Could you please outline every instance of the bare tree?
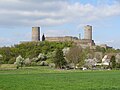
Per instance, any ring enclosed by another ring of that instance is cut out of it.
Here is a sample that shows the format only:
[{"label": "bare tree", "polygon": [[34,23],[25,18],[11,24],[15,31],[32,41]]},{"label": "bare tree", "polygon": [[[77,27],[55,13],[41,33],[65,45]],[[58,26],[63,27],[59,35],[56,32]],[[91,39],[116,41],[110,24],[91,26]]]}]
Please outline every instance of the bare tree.
[{"label": "bare tree", "polygon": [[80,47],[75,46],[69,49],[71,50],[66,54],[66,58],[68,61],[68,63],[74,63],[74,67],[75,66],[80,63],[81,66],[82,64],[83,59],[83,55],[82,48]]}]

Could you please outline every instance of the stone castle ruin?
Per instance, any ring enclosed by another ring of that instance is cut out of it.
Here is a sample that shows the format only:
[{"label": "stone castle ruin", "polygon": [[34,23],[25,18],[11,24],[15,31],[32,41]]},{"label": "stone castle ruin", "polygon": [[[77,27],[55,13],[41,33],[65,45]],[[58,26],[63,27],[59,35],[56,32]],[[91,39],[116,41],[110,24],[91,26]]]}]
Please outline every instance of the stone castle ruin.
[{"label": "stone castle ruin", "polygon": [[[69,41],[74,42],[77,46],[81,46],[81,47],[85,48],[89,46],[89,47],[94,46],[95,46],[94,40],[92,40],[92,26],[88,25],[84,27],[84,39],[83,39],[76,37],[69,36],[59,37],[45,37],[44,35],[44,39],[41,40],[43,40],[51,42],[64,42]],[[40,27],[32,27],[32,41],[40,41]]]}]

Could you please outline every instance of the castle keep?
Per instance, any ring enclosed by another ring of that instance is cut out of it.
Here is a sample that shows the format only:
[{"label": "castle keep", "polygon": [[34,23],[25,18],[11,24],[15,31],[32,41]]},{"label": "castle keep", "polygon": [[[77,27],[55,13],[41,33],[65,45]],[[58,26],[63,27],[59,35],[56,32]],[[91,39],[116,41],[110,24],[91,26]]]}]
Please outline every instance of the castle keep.
[{"label": "castle keep", "polygon": [[84,39],[91,40],[92,40],[92,26],[88,25],[86,26],[84,26]]},{"label": "castle keep", "polygon": [[32,41],[40,41],[40,27],[32,27]]}]

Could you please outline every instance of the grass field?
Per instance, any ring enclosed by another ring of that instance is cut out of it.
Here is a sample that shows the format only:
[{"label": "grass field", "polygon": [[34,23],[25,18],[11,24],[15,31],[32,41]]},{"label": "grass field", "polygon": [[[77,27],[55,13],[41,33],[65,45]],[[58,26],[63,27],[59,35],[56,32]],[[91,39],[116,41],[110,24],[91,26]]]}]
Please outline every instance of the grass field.
[{"label": "grass field", "polygon": [[29,67],[31,68],[26,68],[15,70],[0,70],[0,90],[120,90],[120,71],[89,71],[71,70],[72,71],[66,70],[60,70],[50,69],[47,67]]}]

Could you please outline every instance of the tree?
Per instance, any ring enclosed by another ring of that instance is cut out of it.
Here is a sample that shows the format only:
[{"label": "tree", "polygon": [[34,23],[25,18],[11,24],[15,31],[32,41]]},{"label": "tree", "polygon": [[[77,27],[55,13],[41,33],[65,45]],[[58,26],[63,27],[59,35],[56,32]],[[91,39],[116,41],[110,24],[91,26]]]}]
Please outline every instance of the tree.
[{"label": "tree", "polygon": [[24,61],[24,63],[26,66],[30,66],[31,64],[31,60],[28,58],[27,57]]},{"label": "tree", "polygon": [[116,68],[116,63],[115,56],[112,56],[110,60],[111,69],[112,68]]},{"label": "tree", "polygon": [[104,47],[96,46],[96,52],[102,52],[103,54],[107,51],[106,50]]},{"label": "tree", "polygon": [[42,40],[43,41],[45,41],[45,37],[43,33]]},{"label": "tree", "polygon": [[46,41],[42,42],[24,42],[13,46],[7,47],[1,47],[0,50],[0,54],[3,56],[1,60],[0,59],[0,63],[5,64],[11,63],[15,62],[16,58],[20,55],[24,58],[30,58],[30,60],[33,58],[37,57],[39,54],[40,53],[42,53],[46,55],[47,54],[50,52],[52,52],[56,50],[56,48],[60,48],[63,49],[65,47],[71,47],[72,45],[72,43],[70,42],[51,42]]},{"label": "tree", "polygon": [[115,56],[116,60],[116,68],[120,68],[120,53],[119,53]]},{"label": "tree", "polygon": [[3,57],[0,53],[0,64],[2,64],[2,59]]},{"label": "tree", "polygon": [[101,52],[95,52],[94,58],[98,59],[97,60],[97,62],[101,63],[102,61],[103,53]]},{"label": "tree", "polygon": [[55,67],[61,69],[62,69],[63,66],[66,65],[66,62],[64,58],[62,49],[57,49],[56,52],[53,62],[55,63]]},{"label": "tree", "polygon": [[94,57],[94,50],[90,49],[90,47],[88,47],[82,50],[86,55],[86,58],[89,59],[93,59]]},{"label": "tree", "polygon": [[69,52],[70,48],[68,47],[66,47],[62,49],[64,56]]},{"label": "tree", "polygon": [[56,53],[56,51],[52,51],[54,52],[48,52],[46,56],[47,56],[47,60],[45,60],[49,63],[53,63]]},{"label": "tree", "polygon": [[15,65],[16,63],[17,66],[17,70],[20,66],[22,69],[24,62],[24,57],[23,59],[21,55],[19,55],[16,59]]},{"label": "tree", "polygon": [[80,67],[84,65],[85,63],[86,56],[85,52],[81,51],[83,52],[80,54],[80,60],[78,66]]},{"label": "tree", "polygon": [[46,59],[46,58],[45,54],[40,53],[38,56],[38,61],[45,61]]},{"label": "tree", "polygon": [[116,60],[117,61],[115,62],[120,64],[120,53],[119,53],[115,56]]},{"label": "tree", "polygon": [[66,57],[69,63],[74,63],[74,68],[78,63],[81,67],[83,65],[84,59],[84,53],[82,53],[82,48],[80,47],[75,46],[75,47],[70,48],[70,50],[66,55]]}]

